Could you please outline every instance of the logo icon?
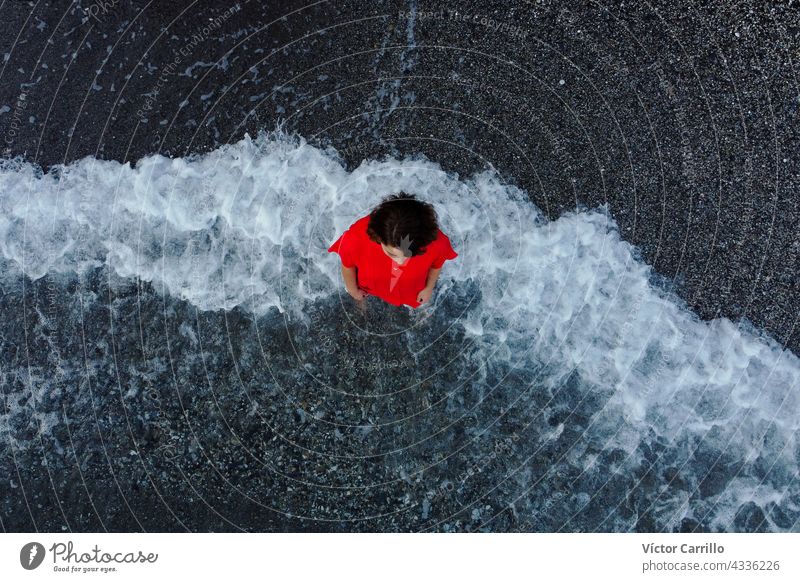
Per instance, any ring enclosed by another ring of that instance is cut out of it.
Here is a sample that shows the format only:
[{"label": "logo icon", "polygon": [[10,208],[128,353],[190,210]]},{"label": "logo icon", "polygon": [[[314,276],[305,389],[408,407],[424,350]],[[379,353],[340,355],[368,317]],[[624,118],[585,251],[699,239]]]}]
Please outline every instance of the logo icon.
[{"label": "logo icon", "polygon": [[404,235],[401,240],[401,250],[406,258],[411,257],[412,253],[410,249],[412,242],[408,235]]},{"label": "logo icon", "polygon": [[27,570],[33,570],[40,566],[45,557],[45,549],[43,545],[37,542],[30,542],[23,546],[20,552],[20,562],[23,568]]},{"label": "logo icon", "polygon": [[[390,284],[390,291],[393,290],[402,274],[401,270],[394,260],[392,260],[392,266]],[[410,249],[412,243],[411,239],[408,235],[404,235],[400,242],[400,248],[403,254],[407,259],[411,257],[412,253]]]}]

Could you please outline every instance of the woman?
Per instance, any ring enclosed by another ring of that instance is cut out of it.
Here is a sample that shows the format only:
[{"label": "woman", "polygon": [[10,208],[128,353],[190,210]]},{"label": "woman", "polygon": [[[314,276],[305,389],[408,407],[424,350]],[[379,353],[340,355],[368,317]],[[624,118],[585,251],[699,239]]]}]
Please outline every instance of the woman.
[{"label": "woman", "polygon": [[417,200],[414,196],[402,192],[386,198],[366,216],[358,220],[329,247],[328,252],[339,253],[342,263],[342,273],[347,291],[362,307],[365,295],[374,295],[389,303],[399,306],[404,304],[416,308],[429,302],[444,262],[458,256],[452,248],[449,239],[438,227],[436,212],[431,204]]}]

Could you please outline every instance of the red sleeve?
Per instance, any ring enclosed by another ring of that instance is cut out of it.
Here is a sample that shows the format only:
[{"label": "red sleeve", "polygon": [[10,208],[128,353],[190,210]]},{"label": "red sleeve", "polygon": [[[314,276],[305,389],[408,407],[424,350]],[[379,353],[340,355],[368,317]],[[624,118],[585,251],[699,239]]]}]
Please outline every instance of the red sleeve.
[{"label": "red sleeve", "polygon": [[335,252],[339,254],[341,259],[342,265],[347,268],[351,268],[355,266],[358,255],[358,239],[352,227],[347,230],[328,248],[328,252]]},{"label": "red sleeve", "polygon": [[440,231],[441,241],[439,247],[438,257],[432,262],[432,268],[437,269],[441,268],[446,260],[454,259],[458,256],[452,247],[448,237]]}]

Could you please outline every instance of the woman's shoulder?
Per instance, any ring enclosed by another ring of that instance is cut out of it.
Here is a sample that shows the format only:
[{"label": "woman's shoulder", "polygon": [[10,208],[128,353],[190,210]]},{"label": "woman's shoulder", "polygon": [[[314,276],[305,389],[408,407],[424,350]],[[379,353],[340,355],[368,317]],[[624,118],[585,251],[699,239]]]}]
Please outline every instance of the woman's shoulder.
[{"label": "woman's shoulder", "polygon": [[445,240],[449,241],[449,237],[440,229],[437,229],[437,240]]},{"label": "woman's shoulder", "polygon": [[425,247],[425,254],[438,254],[440,250],[449,246],[449,239],[439,228],[437,231],[436,238]]},{"label": "woman's shoulder", "polygon": [[437,229],[437,235],[434,241],[435,245],[447,248],[451,246],[449,237],[440,229]]},{"label": "woman's shoulder", "polygon": [[360,218],[351,224],[346,230],[349,236],[355,236],[360,239],[366,236],[366,232],[368,227],[369,219],[369,214],[367,216]]},{"label": "woman's shoulder", "polygon": [[355,231],[367,232],[366,231],[369,223],[370,215],[365,216],[360,218],[353,223],[350,228]]},{"label": "woman's shoulder", "polygon": [[455,259],[458,255],[452,246],[449,237],[444,232],[439,229],[437,232],[437,237],[428,248],[431,252],[430,254],[435,257],[435,263],[442,262],[442,264],[444,260]]}]

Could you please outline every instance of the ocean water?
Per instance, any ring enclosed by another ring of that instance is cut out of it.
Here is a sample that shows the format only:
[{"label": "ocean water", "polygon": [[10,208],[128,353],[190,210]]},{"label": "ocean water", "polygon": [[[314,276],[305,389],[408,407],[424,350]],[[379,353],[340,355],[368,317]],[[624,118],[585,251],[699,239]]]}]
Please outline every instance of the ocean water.
[{"label": "ocean water", "polygon": [[[88,158],[45,172],[22,159],[0,161],[0,260],[2,264],[2,406],[0,410],[0,462],[3,466],[3,527],[64,530],[141,529],[504,531],[800,531],[800,360],[746,321],[700,321],[623,239],[606,208],[580,209],[549,222],[523,192],[488,171],[469,177],[451,175],[427,159],[368,160],[349,173],[334,150],[313,147],[300,137],[270,132],[188,158],[145,157],[134,165]],[[431,305],[419,310],[389,307],[373,297],[363,317],[343,290],[337,256],[325,251],[333,239],[387,194],[407,190],[433,203],[459,257],[445,265]]]}]

